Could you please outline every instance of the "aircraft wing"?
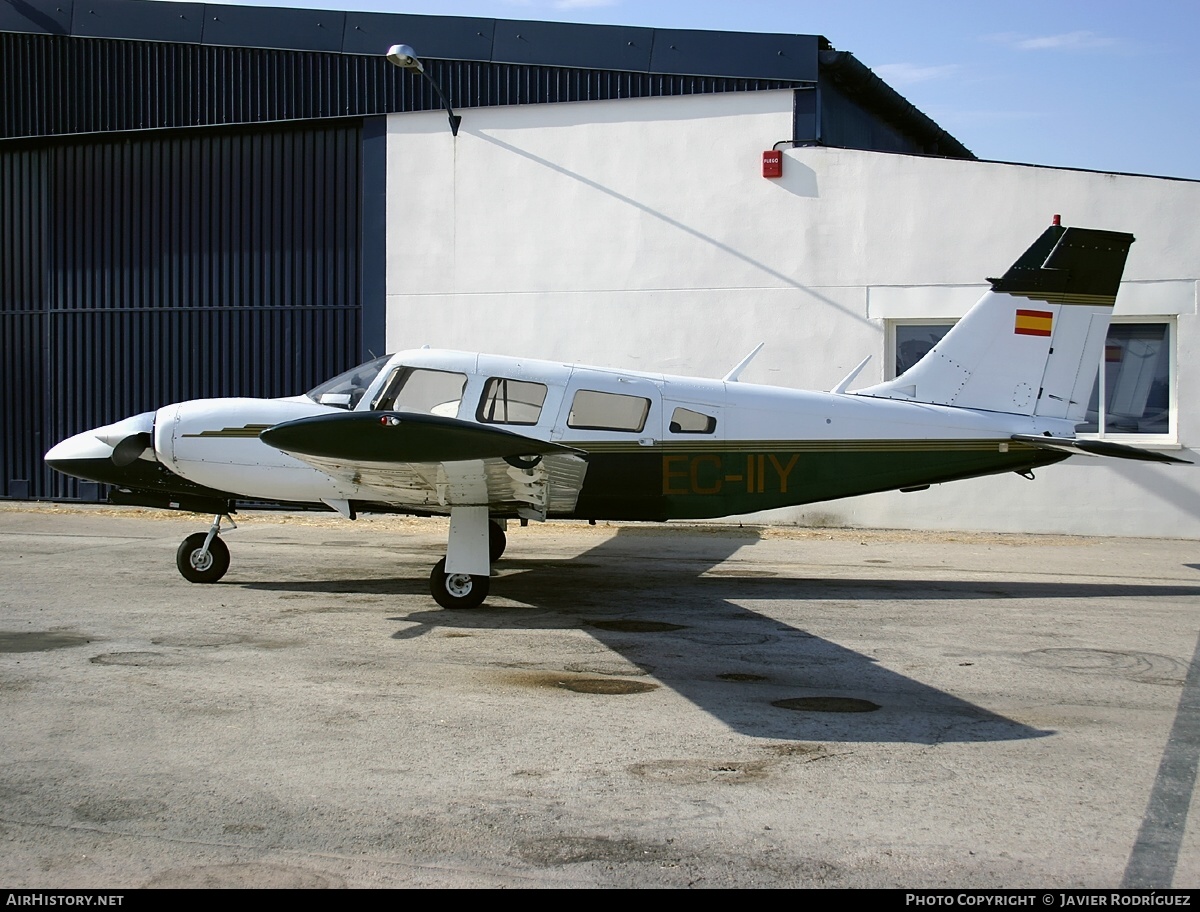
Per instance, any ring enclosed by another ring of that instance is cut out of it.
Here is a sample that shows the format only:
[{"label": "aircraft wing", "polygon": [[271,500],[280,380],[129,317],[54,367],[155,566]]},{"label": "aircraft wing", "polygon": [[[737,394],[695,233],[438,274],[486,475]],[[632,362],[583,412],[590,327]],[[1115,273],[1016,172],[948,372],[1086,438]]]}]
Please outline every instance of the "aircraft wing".
[{"label": "aircraft wing", "polygon": [[1101,456],[1167,463],[1192,464],[1189,460],[1114,442],[1098,440],[1029,435],[1014,435],[1012,439],[1040,448],[1073,454]]},{"label": "aircraft wing", "polygon": [[338,479],[365,489],[363,498],[438,511],[454,506],[480,505],[509,510],[527,518],[544,519],[547,513],[569,513],[573,510],[586,473],[586,453],[567,446],[453,418],[405,412],[350,412],[308,417],[281,423],[261,432],[260,440]]}]

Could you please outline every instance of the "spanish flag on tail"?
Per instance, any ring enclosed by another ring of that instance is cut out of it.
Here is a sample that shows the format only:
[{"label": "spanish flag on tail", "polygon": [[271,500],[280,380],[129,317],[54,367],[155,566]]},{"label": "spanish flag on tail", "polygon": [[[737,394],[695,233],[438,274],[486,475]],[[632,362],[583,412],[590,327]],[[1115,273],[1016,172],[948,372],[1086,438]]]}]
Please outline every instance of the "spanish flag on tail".
[{"label": "spanish flag on tail", "polygon": [[1052,312],[1036,310],[1016,309],[1014,333],[1024,335],[1048,337],[1052,336],[1052,328],[1053,316]]}]

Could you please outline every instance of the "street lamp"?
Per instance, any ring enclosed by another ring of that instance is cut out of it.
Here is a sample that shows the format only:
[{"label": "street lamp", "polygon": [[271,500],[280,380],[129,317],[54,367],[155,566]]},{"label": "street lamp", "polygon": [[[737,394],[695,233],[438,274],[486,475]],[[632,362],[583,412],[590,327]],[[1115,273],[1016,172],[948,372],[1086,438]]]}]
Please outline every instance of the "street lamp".
[{"label": "street lamp", "polygon": [[424,76],[432,84],[448,114],[449,122],[453,137],[457,135],[459,126],[462,118],[454,113],[447,97],[437,82],[433,80],[425,70],[423,65],[413,49],[409,45],[398,44],[389,48],[386,57],[389,62],[398,67],[414,71]]}]

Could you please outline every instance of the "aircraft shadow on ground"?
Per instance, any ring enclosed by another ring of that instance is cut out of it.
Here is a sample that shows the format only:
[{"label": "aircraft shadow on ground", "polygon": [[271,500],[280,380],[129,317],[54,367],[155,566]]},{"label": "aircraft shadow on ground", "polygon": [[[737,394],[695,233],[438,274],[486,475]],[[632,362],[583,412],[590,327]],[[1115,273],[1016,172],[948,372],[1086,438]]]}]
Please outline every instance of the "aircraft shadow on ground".
[{"label": "aircraft shadow on ground", "polygon": [[[879,664],[876,659],[739,604],[744,602],[830,600],[848,603],[887,600],[1200,596],[1200,587],[992,580],[852,579],[802,579],[765,576],[760,568],[715,568],[755,537],[744,535],[706,537],[686,550],[661,550],[665,538],[625,529],[576,558],[541,560],[513,556],[501,560],[492,583],[493,601],[471,611],[421,610],[392,618],[407,625],[392,636],[401,641],[449,630],[582,629],[639,670],[628,676],[637,681],[646,676],[680,694],[733,729],[749,736],[792,740],[938,743],[1019,740],[1053,734],[1005,717]],[[427,578],[417,577],[245,583],[246,588],[340,594],[428,595]],[[495,600],[516,601],[516,606],[495,604]]]}]

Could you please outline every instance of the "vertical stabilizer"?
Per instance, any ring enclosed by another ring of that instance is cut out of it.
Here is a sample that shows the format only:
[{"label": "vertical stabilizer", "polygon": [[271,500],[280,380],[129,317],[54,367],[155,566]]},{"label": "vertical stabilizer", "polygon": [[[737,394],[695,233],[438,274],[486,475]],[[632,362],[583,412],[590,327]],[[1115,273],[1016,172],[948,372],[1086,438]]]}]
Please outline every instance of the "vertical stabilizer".
[{"label": "vertical stabilizer", "polygon": [[915,401],[1016,414],[1082,420],[1093,385],[1119,284],[1133,236],[1126,233],[1054,225],[1047,229],[1001,278],[989,279],[993,288],[916,364],[896,379],[855,392],[859,395]]}]

